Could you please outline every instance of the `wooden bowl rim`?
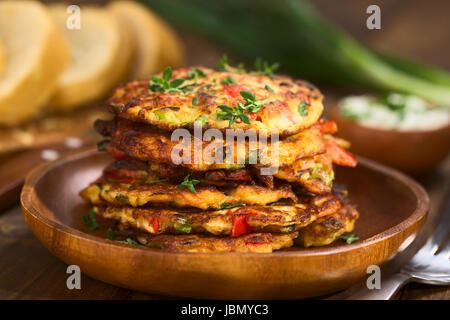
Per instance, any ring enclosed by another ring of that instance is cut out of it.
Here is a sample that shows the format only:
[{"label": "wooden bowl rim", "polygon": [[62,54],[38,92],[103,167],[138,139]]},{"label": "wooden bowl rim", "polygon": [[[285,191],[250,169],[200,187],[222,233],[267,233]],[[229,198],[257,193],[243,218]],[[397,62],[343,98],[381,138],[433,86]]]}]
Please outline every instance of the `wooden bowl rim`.
[{"label": "wooden bowl rim", "polygon": [[338,117],[351,124],[358,128],[370,131],[375,134],[384,133],[388,133],[392,134],[392,133],[401,135],[420,134],[429,134],[436,133],[441,131],[444,132],[450,129],[450,121],[447,125],[429,130],[423,129],[425,130],[413,130],[411,129],[405,130],[385,129],[372,127],[363,125],[356,121],[344,116],[340,112],[340,101],[335,106],[330,108],[330,114],[331,118]]},{"label": "wooden bowl rim", "polygon": [[100,153],[95,149],[91,149],[86,151],[64,157],[54,161],[41,164],[34,169],[27,175],[21,195],[21,206],[24,215],[29,215],[53,229],[80,240],[89,242],[97,245],[110,247],[112,246],[126,250],[142,250],[151,255],[166,255],[177,256],[192,255],[193,257],[214,256],[225,256],[240,257],[245,256],[256,258],[300,257],[321,256],[339,254],[363,248],[381,241],[385,241],[419,222],[427,213],[429,209],[429,199],[428,195],[421,185],[406,175],[397,170],[388,167],[362,157],[358,156],[358,164],[391,177],[406,185],[414,194],[417,200],[417,207],[409,217],[398,224],[371,237],[361,241],[336,247],[330,247],[326,246],[322,247],[309,248],[297,251],[279,251],[271,253],[239,253],[235,252],[225,253],[202,253],[180,252],[171,252],[163,251],[158,249],[135,247],[117,243],[88,234],[48,218],[36,208],[40,206],[45,213],[52,213],[41,201],[36,194],[37,203],[34,203],[32,195],[35,194],[35,186],[43,176],[49,172],[54,168],[79,159],[89,157]]}]

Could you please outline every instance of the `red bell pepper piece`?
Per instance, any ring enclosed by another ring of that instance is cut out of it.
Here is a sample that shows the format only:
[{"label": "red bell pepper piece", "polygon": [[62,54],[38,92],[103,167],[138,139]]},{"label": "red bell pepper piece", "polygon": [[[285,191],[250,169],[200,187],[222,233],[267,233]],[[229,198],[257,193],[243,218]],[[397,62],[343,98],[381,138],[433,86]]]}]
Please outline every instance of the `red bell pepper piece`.
[{"label": "red bell pepper piece", "polygon": [[233,224],[232,231],[232,237],[236,237],[250,232],[254,229],[248,224],[247,219],[247,217],[253,215],[257,215],[254,213],[252,214],[241,214],[233,215],[232,218],[232,226]]},{"label": "red bell pepper piece", "polygon": [[251,121],[257,121],[261,122],[262,120],[260,116],[255,113],[249,113],[248,116],[250,117]]},{"label": "red bell pepper piece", "polygon": [[357,160],[355,156],[351,153],[340,146],[335,142],[333,141],[325,141],[327,156],[331,157],[333,163],[343,166],[354,167],[357,165]]},{"label": "red bell pepper piece", "polygon": [[249,181],[251,180],[251,176],[249,175],[248,171],[243,169],[238,169],[240,170],[232,171],[227,175],[227,179],[229,180],[236,181]]},{"label": "red bell pepper piece", "polygon": [[154,217],[152,220],[152,225],[154,233],[157,233],[159,229],[159,219],[158,217]]},{"label": "red bell pepper piece", "polygon": [[122,160],[126,158],[127,158],[127,154],[124,152],[110,145],[108,145],[108,151],[111,153],[112,157],[116,160]]},{"label": "red bell pepper piece", "polygon": [[322,118],[317,122],[312,126],[312,127],[319,130],[322,134],[335,134],[338,130],[337,125],[334,121],[330,121]]},{"label": "red bell pepper piece", "polygon": [[245,91],[245,89],[243,86],[234,84],[229,84],[231,85],[225,85],[225,89],[228,95],[234,98],[240,96],[240,91]]}]

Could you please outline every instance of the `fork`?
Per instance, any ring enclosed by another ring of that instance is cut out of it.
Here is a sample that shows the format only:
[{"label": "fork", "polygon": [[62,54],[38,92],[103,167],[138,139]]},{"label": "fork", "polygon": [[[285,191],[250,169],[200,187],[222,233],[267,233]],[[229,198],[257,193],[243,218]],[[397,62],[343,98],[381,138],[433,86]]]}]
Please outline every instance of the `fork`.
[{"label": "fork", "polygon": [[[450,241],[445,243],[448,238],[450,231],[450,209],[448,205],[444,207],[444,212],[433,235],[415,255],[410,262],[397,273],[389,277],[381,282],[381,289],[377,290],[369,290],[366,288],[358,292],[347,298],[358,300],[387,300],[394,296],[402,286],[409,282],[416,282],[434,285],[450,285]],[[439,250],[442,245],[444,247]]]}]

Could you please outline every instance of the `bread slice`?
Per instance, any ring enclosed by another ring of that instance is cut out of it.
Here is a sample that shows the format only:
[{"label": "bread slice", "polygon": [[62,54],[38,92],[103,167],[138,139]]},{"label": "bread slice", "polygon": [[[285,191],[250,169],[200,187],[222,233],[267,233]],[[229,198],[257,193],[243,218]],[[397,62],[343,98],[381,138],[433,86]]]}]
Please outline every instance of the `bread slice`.
[{"label": "bread slice", "polygon": [[121,25],[115,16],[103,8],[91,6],[81,7],[81,29],[70,29],[66,27],[66,22],[69,16],[66,12],[66,6],[60,4],[50,5],[49,9],[56,23],[64,33],[69,42],[71,54],[71,60],[68,67],[59,79],[57,89],[49,104],[50,109],[63,110],[71,110],[77,107],[100,99],[107,95],[112,88],[124,77],[129,65],[132,52],[132,46],[126,38],[126,31]]},{"label": "bread slice", "polygon": [[5,64],[4,69],[0,76],[0,125],[14,125],[30,119],[38,113],[54,91],[58,78],[63,71],[68,61],[68,47],[63,37],[55,26],[51,17],[45,7],[37,1],[0,1],[0,39],[3,44],[5,56]]},{"label": "bread slice", "polygon": [[1,76],[4,70],[5,64],[5,58],[4,47],[0,39],[0,76]]},{"label": "bread slice", "polygon": [[159,25],[159,33],[162,40],[163,45],[160,52],[160,63],[158,71],[162,71],[165,67],[170,66],[175,68],[184,65],[185,61],[185,51],[182,42],[175,32],[165,21],[158,17],[157,18]]},{"label": "bread slice", "polygon": [[132,31],[136,48],[133,59],[133,63],[130,70],[129,78],[134,79],[138,79],[147,77],[157,72],[159,64],[159,59],[161,44],[159,33],[159,25],[152,13],[148,11],[145,7],[133,1],[114,1],[109,4],[108,8],[123,19],[124,26],[127,25]]},{"label": "bread slice", "polygon": [[110,3],[108,7],[110,10],[123,17],[124,21],[131,27],[134,32],[136,46],[136,50],[130,75],[130,79],[139,79],[146,78],[162,70],[169,65],[174,68],[180,66],[184,60],[184,51],[180,41],[172,29],[161,19],[148,8],[134,1],[117,0]]}]

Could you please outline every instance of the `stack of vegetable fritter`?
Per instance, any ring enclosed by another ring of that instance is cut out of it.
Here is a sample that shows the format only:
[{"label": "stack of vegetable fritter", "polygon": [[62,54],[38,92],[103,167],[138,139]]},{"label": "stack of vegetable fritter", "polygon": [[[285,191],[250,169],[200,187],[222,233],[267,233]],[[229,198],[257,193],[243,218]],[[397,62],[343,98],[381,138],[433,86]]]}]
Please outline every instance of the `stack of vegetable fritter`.
[{"label": "stack of vegetable fritter", "polygon": [[[355,167],[356,158],[344,149],[349,143],[332,136],[337,130],[335,123],[320,119],[323,110],[321,93],[309,83],[273,74],[269,66],[253,72],[231,67],[225,62],[223,72],[201,67],[172,70],[168,68],[161,74],[148,80],[130,82],[118,88],[108,102],[109,110],[116,115],[112,121],[97,120],[95,128],[108,139],[99,143],[99,149],[110,152],[114,160],[99,179],[82,191],[81,196],[93,205],[95,214],[117,221],[116,232],[130,235],[141,244],[173,251],[208,252],[268,252],[297,245],[308,247],[329,244],[344,233],[352,230],[359,213],[347,201],[345,188],[333,186],[334,175],[333,164]],[[258,139],[256,146],[248,138],[248,133],[255,133]]]}]

